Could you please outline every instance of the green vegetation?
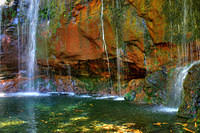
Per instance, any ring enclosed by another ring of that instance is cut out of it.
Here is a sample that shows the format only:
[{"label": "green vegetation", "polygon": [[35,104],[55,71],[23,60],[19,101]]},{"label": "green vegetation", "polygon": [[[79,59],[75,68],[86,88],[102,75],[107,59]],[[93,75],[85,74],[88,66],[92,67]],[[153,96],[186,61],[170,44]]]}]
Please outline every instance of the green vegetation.
[{"label": "green vegetation", "polygon": [[[178,44],[182,44],[183,42],[186,43],[193,41],[200,38],[199,34],[200,24],[199,25],[200,18],[199,14],[200,12],[199,8],[200,4],[199,1],[193,0],[187,0],[183,1],[175,0],[166,0],[164,4],[163,11],[164,15],[165,14],[167,22],[166,33],[166,40],[171,40],[172,42],[173,43]],[[184,2],[186,2],[186,3],[184,6]],[[190,36],[187,35],[191,34],[190,35]],[[182,39],[185,38],[185,40]],[[184,19],[185,16],[185,21]]]},{"label": "green vegetation", "polygon": [[110,87],[110,83],[109,80],[96,77],[97,78],[93,77],[92,78],[88,77],[82,77],[84,76],[80,77],[77,79],[81,81],[78,83],[78,85],[79,87],[86,90],[90,93],[98,93],[99,90],[105,90]]},{"label": "green vegetation", "polygon": [[135,99],[136,93],[135,91],[131,90],[131,91],[125,94],[124,97],[126,101],[133,101]]},{"label": "green vegetation", "polygon": [[64,14],[66,11],[67,10],[65,5],[65,1],[61,0],[44,0],[46,1],[42,1],[42,5],[40,7],[39,16],[40,20],[50,20],[50,33],[51,31],[53,35],[55,33],[57,28],[60,27],[60,22],[59,24],[61,16],[64,15]]},{"label": "green vegetation", "polygon": [[115,40],[118,48],[123,48],[121,49],[125,50],[126,46],[123,40],[123,31],[122,33],[123,29],[122,28],[125,18],[126,15],[125,14],[128,8],[130,8],[130,5],[126,4],[125,0],[117,0],[113,1],[109,3],[106,4],[108,4],[108,8],[110,12],[110,16],[107,17],[110,17],[112,26],[115,34]]}]

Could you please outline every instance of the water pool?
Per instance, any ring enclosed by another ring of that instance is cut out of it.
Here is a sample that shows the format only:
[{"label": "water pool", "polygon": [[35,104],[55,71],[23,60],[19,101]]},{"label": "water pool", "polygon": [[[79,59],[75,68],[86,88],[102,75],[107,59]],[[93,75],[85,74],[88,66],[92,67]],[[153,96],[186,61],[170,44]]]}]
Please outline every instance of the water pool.
[{"label": "water pool", "polygon": [[134,104],[124,101],[102,100],[97,100],[90,98],[84,98],[64,96],[39,96],[35,97],[31,96],[25,97],[24,95],[19,97],[0,97],[0,133],[79,133],[84,132],[88,133],[109,132],[119,132],[154,133],[168,133],[172,132],[175,133],[179,133],[186,132],[187,129],[192,131],[192,127],[186,125],[185,120],[176,118],[176,111],[170,111],[162,110],[163,107],[154,106],[150,105],[138,105]]}]

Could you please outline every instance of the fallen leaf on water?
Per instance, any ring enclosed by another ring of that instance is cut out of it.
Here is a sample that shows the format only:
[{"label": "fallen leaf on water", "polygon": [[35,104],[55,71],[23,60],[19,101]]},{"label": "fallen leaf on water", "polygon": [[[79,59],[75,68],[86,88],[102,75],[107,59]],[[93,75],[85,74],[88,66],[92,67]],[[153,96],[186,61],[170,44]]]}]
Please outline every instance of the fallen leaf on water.
[{"label": "fallen leaf on water", "polygon": [[177,125],[181,125],[185,127],[189,125],[187,123],[183,124],[185,123],[176,123]]},{"label": "fallen leaf on water", "polygon": [[123,125],[128,127],[128,128],[132,127],[136,125],[136,123],[124,123]]},{"label": "fallen leaf on water", "polygon": [[70,118],[71,121],[75,121],[88,120],[90,118],[86,117],[73,117],[75,118]]},{"label": "fallen leaf on water", "polygon": [[161,126],[161,123],[159,122],[157,123],[153,123],[153,125],[160,126]]},{"label": "fallen leaf on water", "polygon": [[88,104],[92,107],[95,105],[92,104]]},{"label": "fallen leaf on water", "polygon": [[157,122],[159,123],[153,123],[153,125],[155,125],[159,126],[169,124],[164,122],[163,123]]},{"label": "fallen leaf on water", "polygon": [[77,112],[83,112],[83,110],[81,110],[80,110],[77,109],[73,111]]},{"label": "fallen leaf on water", "polygon": [[197,128],[197,123],[195,121],[195,128]]},{"label": "fallen leaf on water", "polygon": [[25,123],[25,121],[18,120],[20,121],[12,121],[0,122],[0,128],[1,128],[9,126],[14,126],[21,125]]},{"label": "fallen leaf on water", "polygon": [[183,129],[189,132],[194,133],[196,132],[184,127]]},{"label": "fallen leaf on water", "polygon": [[[143,133],[143,132],[137,129],[136,129],[129,130],[133,133]],[[130,131],[128,130],[127,130],[128,132]]]},{"label": "fallen leaf on water", "polygon": [[56,115],[63,115],[63,113],[59,113]]}]

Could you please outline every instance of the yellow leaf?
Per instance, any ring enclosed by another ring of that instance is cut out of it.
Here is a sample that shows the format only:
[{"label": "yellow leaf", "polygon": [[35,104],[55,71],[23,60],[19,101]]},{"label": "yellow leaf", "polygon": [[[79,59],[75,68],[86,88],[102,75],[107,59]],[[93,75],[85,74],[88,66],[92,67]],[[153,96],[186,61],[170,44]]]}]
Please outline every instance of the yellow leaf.
[{"label": "yellow leaf", "polygon": [[95,105],[91,104],[89,105],[92,107]]},{"label": "yellow leaf", "polygon": [[162,123],[158,122],[159,123],[153,123],[153,125],[161,126]]},{"label": "yellow leaf", "polygon": [[187,128],[182,128],[185,130],[192,133],[195,133],[195,131],[193,131]]}]

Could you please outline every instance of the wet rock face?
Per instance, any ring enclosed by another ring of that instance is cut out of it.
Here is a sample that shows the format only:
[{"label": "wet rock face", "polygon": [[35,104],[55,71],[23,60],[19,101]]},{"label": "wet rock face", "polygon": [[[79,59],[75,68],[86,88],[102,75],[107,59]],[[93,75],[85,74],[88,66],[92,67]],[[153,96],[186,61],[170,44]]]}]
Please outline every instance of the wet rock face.
[{"label": "wet rock face", "polygon": [[[66,65],[70,64],[74,68],[74,64],[79,65],[83,65],[82,68],[86,68],[85,64],[93,65],[99,59],[99,67],[95,68],[104,71],[107,66],[106,60],[107,61],[106,53],[107,51],[110,60],[117,60],[117,46],[120,50],[120,60],[125,67],[125,71],[128,71],[132,76],[128,79],[137,78],[144,78],[146,74],[146,71],[156,71],[160,69],[160,67],[165,66],[169,68],[174,67],[179,60],[183,60],[187,55],[189,60],[197,60],[198,51],[196,45],[199,45],[200,43],[195,41],[186,47],[187,51],[191,51],[191,53],[178,55],[178,51],[181,51],[181,45],[177,45],[165,39],[166,34],[172,31],[168,31],[167,26],[169,25],[166,19],[167,15],[164,11],[164,7],[167,5],[165,1],[161,0],[126,0],[123,2],[119,13],[113,9],[115,9],[115,2],[109,1],[104,2],[103,22],[104,34],[107,50],[105,51],[103,42],[101,14],[101,0],[93,0],[88,2],[82,3],[78,0],[70,12],[72,11],[71,18],[64,18],[68,14],[61,15],[59,20],[60,26],[56,29],[56,33],[51,37],[49,46],[50,50],[49,61],[52,61],[48,64],[53,64],[60,67],[60,64]],[[115,62],[110,61],[110,66],[116,66]],[[45,65],[45,61],[41,61],[41,65]],[[116,73],[116,69],[113,69],[113,73]],[[116,29],[120,30],[117,35]],[[86,62],[84,63],[77,64],[78,62]],[[117,12],[118,16],[113,13]],[[119,24],[115,23],[119,20]]]},{"label": "wet rock face", "polygon": [[18,72],[18,49],[17,44],[18,46],[17,35],[17,30],[16,24],[14,21],[16,17],[16,15],[14,15],[15,10],[17,10],[17,1],[10,0],[12,1],[9,1],[13,4],[9,4],[5,1],[2,1],[3,6],[2,7],[2,16],[1,28],[0,39],[1,43],[0,52],[0,69],[1,73],[0,75],[1,79],[8,79],[12,78],[16,76],[16,72]]},{"label": "wet rock face", "polygon": [[151,1],[143,0],[128,0],[136,9],[137,10],[137,14],[141,17],[145,19],[148,29],[149,32],[152,39],[155,45],[156,44],[163,43],[164,41],[165,31],[166,25],[165,16],[162,12],[162,9],[164,1],[162,0],[149,0]]},{"label": "wet rock face", "polygon": [[[113,80],[113,84],[117,84],[117,75],[118,69],[117,64],[120,64],[120,69],[121,81],[129,82],[128,87],[122,90],[122,95],[132,90],[136,92],[135,99],[136,102],[153,101],[158,102],[166,100],[166,82],[167,78],[165,70],[159,70],[163,66],[167,68],[175,67],[178,61],[183,60],[187,57],[189,61],[194,60],[198,60],[200,41],[194,41],[186,47],[184,51],[189,51],[189,54],[180,54],[178,57],[178,51],[184,48],[179,45],[173,44],[169,38],[167,41],[165,37],[168,32],[168,28],[170,24],[167,20],[167,15],[164,11],[168,12],[164,7],[168,6],[166,1],[162,0],[118,0],[121,4],[121,8],[117,10],[115,0],[104,0],[103,23],[103,28],[102,25],[101,15],[102,5],[101,0],[90,0],[86,1],[76,0],[66,0],[64,5],[62,0],[57,0],[58,4],[52,9],[59,9],[64,11],[55,15],[52,17],[47,15],[47,19],[41,18],[40,14],[38,30],[37,51],[37,62],[39,66],[41,74],[47,74],[44,72],[52,73],[53,84],[58,88],[51,87],[53,91],[70,91],[71,89],[75,92],[80,93],[95,92],[91,89],[94,88],[103,94],[107,93],[108,83],[101,83],[106,86],[101,86],[98,81],[105,82],[111,79]],[[15,22],[17,16],[13,16],[9,12],[8,15],[4,15],[5,25],[3,32],[1,60],[1,70],[6,71],[6,75],[13,75],[7,78],[15,78],[18,71],[18,64],[23,64],[25,59],[22,54],[25,46],[18,47],[17,26]],[[8,92],[12,91],[10,86],[14,86],[18,80],[13,81],[7,80],[6,86],[3,87],[4,91]],[[71,82],[66,75],[83,79],[77,80],[78,86],[73,86],[75,82]],[[41,92],[49,91],[44,78],[41,83],[44,87],[40,88]],[[181,40],[182,34],[175,33],[170,35],[175,38],[179,36],[177,40]],[[104,30],[104,34],[107,50],[104,49],[102,27]],[[18,0],[15,3],[10,9],[17,11],[17,7]],[[111,72],[109,74],[106,52],[108,53],[109,64]],[[54,32],[52,32],[51,22],[55,22]],[[27,40],[18,40],[25,45]],[[39,50],[42,54],[46,53],[45,57],[39,55]],[[41,13],[45,13],[46,8],[40,10]],[[18,54],[22,55],[21,59],[18,58]],[[66,5],[67,3],[67,9],[63,9]],[[44,23],[48,20],[50,24]],[[19,91],[14,88],[13,91]],[[187,32],[187,36],[191,35]],[[47,29],[48,25],[51,28]],[[47,43],[44,43],[45,38]]]},{"label": "wet rock face", "polygon": [[199,65],[194,65],[189,71],[187,76],[184,82],[184,97],[181,105],[179,109],[179,115],[185,117],[192,117],[196,115],[199,112],[200,108],[200,65],[198,64]]},{"label": "wet rock face", "polygon": [[167,97],[167,81],[168,77],[167,70],[164,66],[162,69],[162,70],[157,71],[147,75],[145,79],[145,85],[144,90],[146,94],[150,99],[151,97],[152,102],[155,103],[161,104],[165,104]]},{"label": "wet rock face", "polygon": [[[129,79],[136,78],[141,78],[145,76],[146,72],[144,62],[144,47],[143,30],[142,19],[138,17],[135,9],[131,5],[127,5],[127,9],[123,11],[129,15],[124,16],[121,29],[122,34],[121,38],[124,46],[120,46],[117,42],[116,37],[119,36],[115,33],[117,27],[113,24],[115,20],[111,17],[113,15],[111,10],[108,8],[104,8],[103,21],[103,28],[102,26],[101,13],[101,0],[96,0],[98,1],[93,0],[85,5],[80,3],[75,6],[72,11],[72,19],[67,23],[66,19],[61,17],[60,21],[61,25],[56,31],[56,34],[52,38],[50,47],[54,48],[50,51],[51,56],[56,57],[56,59],[48,59],[51,61],[50,65],[53,64],[57,66],[61,65],[70,64],[74,68],[87,68],[82,70],[83,71],[89,70],[93,73],[102,75],[96,71],[100,71],[104,73],[108,72],[108,59],[110,60],[109,64],[112,69],[113,77],[117,71],[117,58],[122,62],[121,66],[125,73],[124,75],[128,75]],[[104,49],[103,39],[103,35],[105,39],[107,49]],[[117,47],[119,48],[120,57],[117,57]],[[112,5],[107,2],[105,7]],[[46,61],[40,61],[41,65]],[[102,27],[105,34],[102,34]],[[108,53],[108,57],[106,57],[106,52]],[[96,70],[93,70],[94,66]]]}]

